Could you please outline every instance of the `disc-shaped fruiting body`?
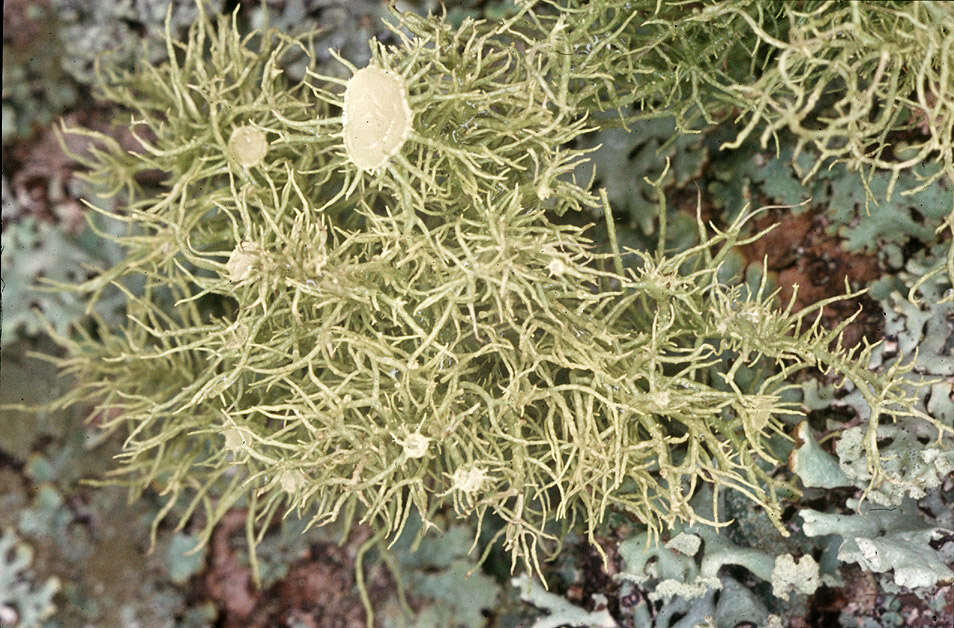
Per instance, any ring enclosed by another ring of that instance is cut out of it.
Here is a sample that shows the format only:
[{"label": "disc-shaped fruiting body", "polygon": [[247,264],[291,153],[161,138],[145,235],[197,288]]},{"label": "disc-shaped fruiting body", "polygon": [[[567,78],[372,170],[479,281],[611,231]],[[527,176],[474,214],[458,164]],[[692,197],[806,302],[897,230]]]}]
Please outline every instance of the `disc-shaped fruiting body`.
[{"label": "disc-shaped fruiting body", "polygon": [[346,152],[355,166],[361,170],[373,170],[382,166],[400,150],[411,131],[412,113],[408,101],[407,91],[401,76],[377,66],[370,65],[355,72],[347,84],[343,102],[343,135]]},{"label": "disc-shaped fruiting body", "polygon": [[244,167],[251,167],[257,165],[263,161],[268,149],[268,144],[265,134],[260,130],[250,126],[241,126],[234,129],[230,137],[228,145],[230,152],[235,160]]}]

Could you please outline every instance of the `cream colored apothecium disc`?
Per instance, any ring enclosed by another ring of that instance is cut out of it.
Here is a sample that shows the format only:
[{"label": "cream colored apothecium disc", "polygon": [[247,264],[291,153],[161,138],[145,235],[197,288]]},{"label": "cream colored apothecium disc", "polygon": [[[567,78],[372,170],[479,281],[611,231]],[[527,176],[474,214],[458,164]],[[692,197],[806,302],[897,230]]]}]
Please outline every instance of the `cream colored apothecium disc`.
[{"label": "cream colored apothecium disc", "polygon": [[243,166],[250,167],[257,165],[263,160],[267,152],[268,144],[265,134],[260,130],[250,126],[241,126],[234,129],[230,137],[228,145],[233,157]]},{"label": "cream colored apothecium disc", "polygon": [[370,65],[356,72],[348,82],[343,100],[343,134],[346,151],[352,162],[361,170],[370,170],[380,167],[392,156],[398,152],[410,133],[412,115],[404,83],[400,76],[376,66]]}]

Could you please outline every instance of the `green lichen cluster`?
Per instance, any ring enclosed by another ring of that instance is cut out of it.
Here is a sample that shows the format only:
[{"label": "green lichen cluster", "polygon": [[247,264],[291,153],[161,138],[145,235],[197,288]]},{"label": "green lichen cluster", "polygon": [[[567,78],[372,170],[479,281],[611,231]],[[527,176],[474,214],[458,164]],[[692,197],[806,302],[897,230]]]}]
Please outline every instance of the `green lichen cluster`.
[{"label": "green lichen cluster", "polygon": [[[587,155],[571,143],[588,129],[587,107],[626,104],[613,86],[632,56],[626,34],[650,17],[619,2],[523,4],[514,15],[493,25],[468,19],[455,29],[440,18],[395,14],[399,46],[372,45],[372,63],[403,78],[413,119],[406,142],[382,167],[362,171],[348,158],[340,109],[346,81],[310,71],[302,82],[289,80],[280,69],[284,55],[304,50],[300,41],[272,31],[241,36],[233,19],[200,16],[185,42],[168,41],[170,64],[103,73],[102,94],[127,109],[143,150],[129,154],[106,136],[74,128],[100,141],[88,162],[91,180],[124,197],[126,260],[80,287],[92,307],[109,284],[126,291],[127,323],[118,329],[102,324],[57,339],[69,352],[59,363],[80,384],[56,404],[92,401],[105,430],[120,430],[126,439],[116,478],[137,493],[154,486],[168,497],[167,513],[180,498],[190,500],[177,525],[201,512],[204,542],[227,509],[245,506],[250,545],[261,539],[277,514],[297,510],[318,525],[338,519],[373,523],[379,538],[398,535],[414,509],[428,526],[443,507],[463,516],[494,514],[504,521],[500,536],[514,559],[539,570],[538,556],[557,553],[563,531],[580,524],[590,538],[610,510],[623,512],[656,531],[679,520],[700,521],[689,501],[703,483],[739,492],[761,506],[782,533],[783,497],[795,489],[776,469],[787,377],[817,368],[850,379],[871,408],[872,426],[885,409],[898,416],[919,414],[897,368],[881,375],[866,370],[872,347],[847,350],[814,318],[824,303],[799,311],[776,307],[772,293],[720,281],[719,267],[740,239],[743,218],[710,235],[700,221],[697,247],[668,253],[663,227],[656,252],[617,251],[610,203],[571,175]],[[603,209],[614,250],[599,254],[581,230],[557,218],[585,208]],[[157,197],[141,189],[136,175],[157,170],[165,173],[165,191]],[[879,480],[876,438],[865,439],[873,483]],[[141,292],[125,287],[134,276],[145,282]]]},{"label": "green lichen cluster", "polygon": [[[592,40],[574,39],[568,51],[576,55],[603,54],[607,73],[617,79],[603,91],[583,90],[582,105],[599,109],[631,103],[640,105],[639,116],[675,114],[678,128],[688,130],[731,119],[740,124],[735,138],[722,146],[735,149],[750,136],[758,135],[763,148],[772,142],[777,151],[781,131],[796,137],[795,158],[807,150],[810,158],[806,167],[795,166],[806,181],[836,160],[859,172],[869,196],[891,198],[897,178],[914,166],[931,165],[931,172],[911,194],[941,178],[954,178],[954,7],[942,2],[874,2],[719,0],[700,3],[674,2],[635,2],[555,3],[596,35]],[[891,173],[886,191],[873,191],[867,185],[875,172]],[[605,33],[618,33],[616,39],[604,40]]]}]

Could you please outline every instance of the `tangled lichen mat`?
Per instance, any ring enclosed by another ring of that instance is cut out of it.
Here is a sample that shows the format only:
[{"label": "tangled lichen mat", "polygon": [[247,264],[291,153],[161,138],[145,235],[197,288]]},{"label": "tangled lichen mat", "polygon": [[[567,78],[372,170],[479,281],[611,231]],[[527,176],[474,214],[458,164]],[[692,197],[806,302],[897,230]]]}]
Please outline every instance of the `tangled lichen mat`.
[{"label": "tangled lichen mat", "polygon": [[[228,511],[244,508],[251,564],[257,570],[255,547],[280,517],[295,513],[317,527],[335,521],[370,524],[373,542],[392,542],[416,519],[421,538],[448,515],[476,522],[475,545],[487,519],[499,524],[481,559],[501,540],[511,562],[544,579],[541,559],[556,557],[570,532],[582,533],[609,564],[596,535],[609,516],[621,516],[652,538],[695,523],[723,526],[716,507],[699,510],[699,494],[715,503],[725,491],[758,507],[783,537],[792,531],[782,514],[803,487],[784,464],[797,440],[790,419],[806,411],[793,393],[810,373],[847,386],[868,415],[857,428],[857,459],[872,490],[887,476],[879,449],[879,420],[907,420],[940,449],[950,446],[952,427],[926,412],[906,375],[915,365],[905,359],[870,370],[880,351],[866,341],[849,347],[841,336],[851,319],[827,329],[822,311],[841,296],[797,307],[798,289],[782,301],[764,266],[747,279],[731,272],[738,249],[759,241],[773,227],[752,227],[766,212],[733,206],[734,218],[720,223],[700,192],[675,233],[661,175],[644,186],[654,195],[647,241],[619,241],[610,194],[579,174],[592,157],[594,133],[674,114],[673,133],[695,133],[721,120],[739,119],[730,148],[759,133],[764,144],[787,137],[806,182],[833,158],[860,169],[862,190],[880,168],[888,195],[907,168],[927,164],[917,186],[949,185],[952,170],[951,29],[935,29],[923,40],[895,32],[900,21],[950,20],[940,3],[903,13],[892,5],[771,5],[711,2],[699,6],[608,1],[519,2],[499,21],[392,12],[390,42],[370,41],[370,60],[359,67],[340,56],[331,70],[312,59],[307,35],[295,38],[273,29],[240,33],[235,17],[200,14],[182,42],[168,34],[168,61],[126,69],[102,59],[99,88],[102,98],[121,107],[139,146],[129,151],[105,133],[64,124],[62,134],[90,137],[97,148],[82,157],[89,180],[119,199],[118,209],[92,208],[126,224],[121,262],[71,289],[82,295],[94,320],[56,338],[67,354],[57,362],[79,384],[55,404],[91,403],[102,430],[119,433],[123,444],[113,479],[138,492],[154,488],[166,499],[152,532],[176,504],[175,526],[199,519],[203,545]],[[126,320],[109,326],[93,312],[107,287],[126,295]],[[302,79],[291,78],[284,63],[302,53],[309,61]],[[802,123],[822,99],[826,129]],[[920,140],[894,144],[888,138],[920,125]],[[954,273],[950,255],[930,270],[931,279]],[[860,51],[875,32],[884,36],[883,51]],[[787,556],[788,571],[808,568]],[[160,172],[158,188],[142,183]]]}]

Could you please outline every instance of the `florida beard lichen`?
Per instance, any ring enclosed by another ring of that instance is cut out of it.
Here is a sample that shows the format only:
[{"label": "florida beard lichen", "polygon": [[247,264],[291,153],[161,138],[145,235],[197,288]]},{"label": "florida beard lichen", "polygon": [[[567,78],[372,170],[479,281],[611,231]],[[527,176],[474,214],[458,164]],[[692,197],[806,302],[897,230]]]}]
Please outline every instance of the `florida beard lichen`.
[{"label": "florida beard lichen", "polygon": [[[773,294],[720,281],[719,271],[733,244],[742,243],[742,219],[710,237],[700,223],[698,245],[680,253],[624,253],[616,249],[611,207],[571,174],[586,154],[570,146],[589,125],[571,86],[605,81],[605,65],[595,56],[569,55],[571,24],[549,29],[527,6],[514,19],[494,26],[469,20],[455,30],[439,17],[400,16],[399,47],[372,46],[372,64],[341,80],[310,70],[304,83],[287,83],[276,65],[294,42],[266,33],[256,50],[224,19],[215,27],[204,15],[170,64],[112,76],[103,91],[117,102],[134,110],[157,138],[136,155],[110,143],[90,162],[93,178],[128,193],[127,216],[141,231],[121,240],[129,257],[110,272],[79,287],[94,302],[105,284],[139,277],[146,287],[130,301],[126,326],[59,339],[69,352],[61,365],[82,384],[60,403],[92,400],[107,429],[126,430],[122,461],[128,482],[137,492],[158,484],[173,505],[183,495],[193,496],[177,521],[181,527],[202,507],[205,539],[230,506],[246,505],[250,540],[260,539],[276,513],[298,511],[320,525],[339,519],[373,523],[382,534],[398,535],[414,508],[426,523],[443,507],[478,519],[492,512],[505,522],[499,534],[514,560],[541,574],[538,558],[559,551],[560,535],[546,526],[582,527],[591,541],[610,509],[658,531],[678,519],[697,519],[688,502],[699,483],[739,491],[761,506],[784,535],[780,492],[797,490],[776,474],[772,438],[785,438],[779,416],[796,410],[782,399],[787,377],[806,368],[829,369],[853,380],[873,407],[912,407],[897,382],[864,369],[871,348],[855,352],[837,348],[838,333],[821,330],[811,308],[798,313],[776,307]],[[612,251],[598,255],[581,228],[555,222],[552,217],[585,207],[604,212]],[[170,174],[162,195],[145,194],[134,175],[151,168]],[[229,149],[228,128],[257,129],[242,145],[266,150]],[[763,376],[743,382],[739,373],[757,366]]]}]

